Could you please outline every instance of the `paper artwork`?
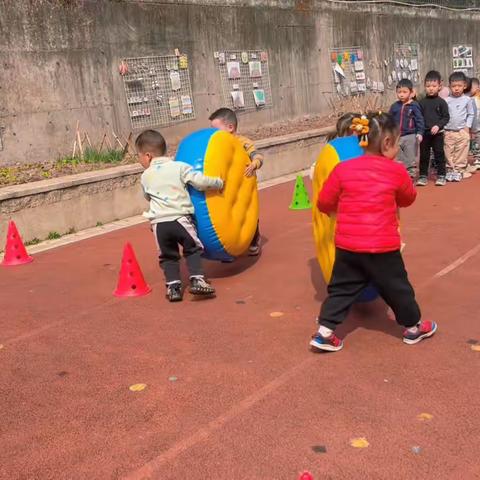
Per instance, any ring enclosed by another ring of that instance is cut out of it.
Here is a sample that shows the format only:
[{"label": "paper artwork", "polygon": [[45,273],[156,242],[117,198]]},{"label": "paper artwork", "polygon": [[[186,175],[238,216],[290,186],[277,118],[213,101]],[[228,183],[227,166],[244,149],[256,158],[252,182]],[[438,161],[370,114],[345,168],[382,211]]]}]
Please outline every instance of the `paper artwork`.
[{"label": "paper artwork", "polygon": [[182,109],[182,113],[185,115],[192,114],[193,112],[193,108],[191,98],[189,95],[182,95],[181,98]]},{"label": "paper artwork", "polygon": [[172,118],[176,118],[180,116],[181,112],[180,111],[180,106],[178,97],[170,97],[169,99],[169,103],[170,115]]},{"label": "paper artwork", "polygon": [[241,75],[240,70],[240,63],[237,61],[229,61],[231,62],[227,62],[227,66],[228,78],[231,79],[236,79],[240,78]]},{"label": "paper artwork", "polygon": [[262,76],[261,62],[259,61],[250,61],[249,64],[249,73],[251,78],[258,78]]},{"label": "paper artwork", "polygon": [[262,89],[255,89],[257,90],[253,90],[253,94],[256,106],[261,106],[265,105],[266,101],[265,96],[265,91]]},{"label": "paper artwork", "polygon": [[177,91],[181,89],[181,83],[179,71],[173,70],[171,71],[170,72],[170,77],[171,87],[173,91]]}]

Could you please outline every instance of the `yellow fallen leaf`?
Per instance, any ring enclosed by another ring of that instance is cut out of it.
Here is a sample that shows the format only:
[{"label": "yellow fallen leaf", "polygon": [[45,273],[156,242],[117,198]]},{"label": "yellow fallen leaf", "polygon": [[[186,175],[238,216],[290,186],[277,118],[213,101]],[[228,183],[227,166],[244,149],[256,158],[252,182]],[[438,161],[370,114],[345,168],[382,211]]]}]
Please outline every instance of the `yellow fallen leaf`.
[{"label": "yellow fallen leaf", "polygon": [[430,421],[433,417],[434,416],[428,413],[422,413],[416,416],[419,421]]},{"label": "yellow fallen leaf", "polygon": [[478,345],[471,345],[471,350],[478,352],[480,352],[480,345],[476,344]]},{"label": "yellow fallen leaf", "polygon": [[285,314],[284,313],[279,311],[274,311],[276,312],[271,312],[270,315],[272,318],[276,318],[281,317]]},{"label": "yellow fallen leaf", "polygon": [[358,437],[360,438],[355,438],[350,440],[350,445],[355,448],[367,448],[369,445],[369,443],[365,437]]},{"label": "yellow fallen leaf", "polygon": [[144,390],[147,386],[148,385],[141,383],[137,383],[139,384],[134,384],[129,387],[129,390],[133,392],[138,392]]},{"label": "yellow fallen leaf", "polygon": [[2,344],[0,344],[0,350],[4,348],[4,345]]}]

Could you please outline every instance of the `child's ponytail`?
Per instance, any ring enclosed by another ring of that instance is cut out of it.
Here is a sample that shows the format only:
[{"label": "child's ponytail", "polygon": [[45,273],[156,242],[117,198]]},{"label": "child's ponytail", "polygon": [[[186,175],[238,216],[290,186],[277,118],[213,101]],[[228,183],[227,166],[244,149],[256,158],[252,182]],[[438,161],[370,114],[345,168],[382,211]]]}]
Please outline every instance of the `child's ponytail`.
[{"label": "child's ponytail", "polygon": [[393,116],[387,113],[379,112],[370,112],[370,113],[353,118],[349,129],[356,133],[359,137],[359,143],[362,148],[368,148],[369,153],[380,153],[381,149],[382,139],[389,134],[396,136],[399,132],[399,128]]}]

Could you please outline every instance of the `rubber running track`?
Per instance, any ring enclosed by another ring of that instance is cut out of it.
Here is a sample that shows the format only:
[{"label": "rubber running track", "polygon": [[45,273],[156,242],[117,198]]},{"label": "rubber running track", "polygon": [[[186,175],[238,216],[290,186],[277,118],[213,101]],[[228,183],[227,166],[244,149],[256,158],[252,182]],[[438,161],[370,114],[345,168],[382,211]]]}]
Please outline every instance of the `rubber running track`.
[{"label": "rubber running track", "polygon": [[[218,290],[217,300],[167,304],[149,225],[140,225],[36,255],[33,264],[0,271],[0,479],[27,479],[296,480],[303,469],[311,471],[315,479],[464,480],[480,478],[480,323],[479,318],[480,253],[480,174],[463,183],[420,189],[417,204],[401,213],[407,266],[425,315],[440,323],[437,336],[414,347],[401,343],[401,330],[386,315],[386,307],[379,302],[367,308],[355,309],[339,333],[346,338],[344,351],[333,354],[312,354],[307,346],[325,290],[314,255],[309,211],[289,211],[293,182],[261,191],[261,229],[265,238],[264,251],[260,259],[242,259],[234,264],[208,264],[208,273]],[[113,298],[123,244],[131,240],[146,278],[154,290],[149,296],[137,299]],[[365,438],[370,445],[362,450],[349,445],[353,438]],[[131,392],[128,386],[139,383],[148,385],[142,392]]]}]

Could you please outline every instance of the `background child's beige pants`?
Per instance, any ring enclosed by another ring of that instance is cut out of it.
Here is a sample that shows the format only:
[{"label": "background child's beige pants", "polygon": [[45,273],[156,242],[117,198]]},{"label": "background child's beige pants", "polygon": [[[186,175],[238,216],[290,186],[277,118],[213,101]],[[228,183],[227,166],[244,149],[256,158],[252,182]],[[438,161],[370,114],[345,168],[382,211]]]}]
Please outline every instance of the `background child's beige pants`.
[{"label": "background child's beige pants", "polygon": [[447,163],[447,169],[455,171],[463,171],[466,169],[468,161],[468,156],[470,141],[470,136],[465,130],[457,131],[445,131],[444,146]]}]

